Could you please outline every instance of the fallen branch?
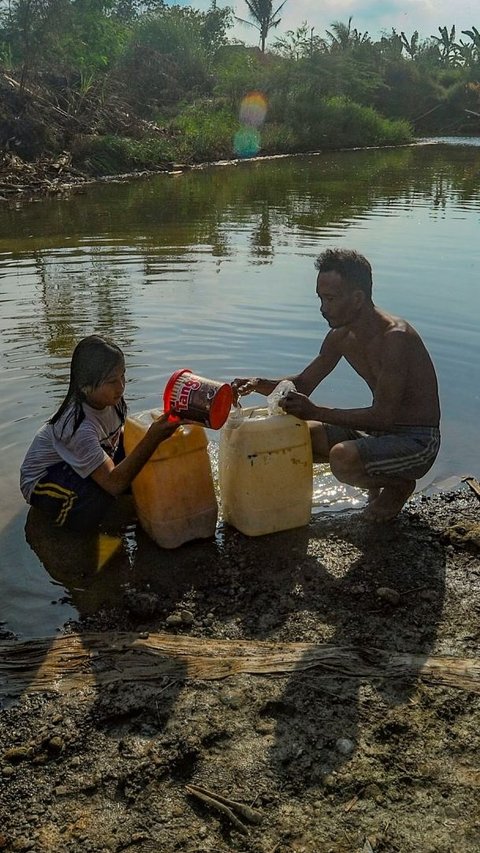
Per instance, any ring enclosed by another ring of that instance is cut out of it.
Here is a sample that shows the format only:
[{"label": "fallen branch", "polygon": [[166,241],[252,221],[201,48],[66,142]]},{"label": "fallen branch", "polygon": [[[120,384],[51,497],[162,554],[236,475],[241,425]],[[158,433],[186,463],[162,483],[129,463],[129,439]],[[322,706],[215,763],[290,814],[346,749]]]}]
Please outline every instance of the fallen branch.
[{"label": "fallen branch", "polygon": [[199,799],[207,805],[220,812],[227,817],[236,828],[243,834],[248,834],[248,827],[236,816],[239,815],[250,823],[257,824],[261,822],[262,818],[261,814],[257,811],[246,805],[234,800],[229,799],[210,790],[197,785],[189,784],[185,788],[188,794]]},{"label": "fallen branch", "polygon": [[474,493],[480,501],[480,484],[478,480],[472,476],[467,477],[463,478],[462,482],[465,482]]},{"label": "fallen branch", "polygon": [[24,642],[13,640],[0,643],[0,696],[18,695],[24,692],[64,692],[96,686],[100,688],[113,683],[164,683],[165,675],[179,680],[196,679],[221,679],[242,674],[259,675],[280,674],[314,669],[328,677],[404,679],[411,677],[430,683],[459,688],[480,693],[480,659],[459,659],[451,657],[430,657],[371,648],[322,645],[311,643],[279,643],[264,641],[229,641],[161,634],[109,633],[75,634],[50,639],[37,639]]}]

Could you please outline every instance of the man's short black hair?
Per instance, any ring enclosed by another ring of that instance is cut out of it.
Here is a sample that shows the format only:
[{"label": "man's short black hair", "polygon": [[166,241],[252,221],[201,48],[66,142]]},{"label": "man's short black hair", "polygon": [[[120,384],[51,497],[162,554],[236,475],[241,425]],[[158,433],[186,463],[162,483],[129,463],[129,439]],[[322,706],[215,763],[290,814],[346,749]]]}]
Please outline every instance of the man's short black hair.
[{"label": "man's short black hair", "polygon": [[319,255],[315,262],[315,266],[319,273],[333,272],[337,272],[348,285],[350,288],[361,290],[367,298],[371,300],[372,292],[372,270],[369,261],[357,251],[353,250],[338,248],[328,249]]}]

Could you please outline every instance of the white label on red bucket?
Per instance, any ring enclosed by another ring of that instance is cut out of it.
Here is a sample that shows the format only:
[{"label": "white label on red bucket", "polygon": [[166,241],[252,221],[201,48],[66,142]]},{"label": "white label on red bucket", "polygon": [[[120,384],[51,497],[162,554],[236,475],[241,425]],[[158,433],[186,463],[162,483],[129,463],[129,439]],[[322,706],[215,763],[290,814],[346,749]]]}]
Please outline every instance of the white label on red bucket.
[{"label": "white label on red bucket", "polygon": [[184,411],[188,410],[190,397],[192,392],[199,389],[201,386],[201,382],[191,379],[183,379],[180,376],[174,384],[173,393],[173,406],[178,411]]}]

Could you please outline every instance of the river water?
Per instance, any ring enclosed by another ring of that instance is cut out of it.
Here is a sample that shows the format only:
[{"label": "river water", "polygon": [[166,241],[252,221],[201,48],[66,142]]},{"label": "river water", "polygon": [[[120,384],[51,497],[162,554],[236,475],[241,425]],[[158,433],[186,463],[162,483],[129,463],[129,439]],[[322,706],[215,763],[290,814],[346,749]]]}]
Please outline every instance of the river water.
[{"label": "river water", "polygon": [[[375,303],[408,319],[422,335],[437,366],[442,404],[442,450],[433,468],[417,487],[426,493],[455,485],[464,474],[478,475],[478,428],[480,384],[478,350],[480,231],[480,138],[442,140],[399,149],[363,150],[252,161],[114,183],[98,183],[68,197],[0,205],[0,324],[0,402],[0,623],[24,637],[49,634],[79,610],[71,589],[55,577],[46,557],[29,547],[24,531],[27,509],[18,490],[18,469],[32,434],[56,407],[66,391],[70,355],[76,340],[95,331],[112,336],[125,352],[127,365],[126,397],[131,410],[159,407],[165,382],[176,368],[188,367],[198,374],[223,381],[246,375],[278,376],[298,372],[317,352],[327,330],[315,294],[315,257],[326,247],[337,245],[358,249],[370,259],[374,272]],[[368,390],[346,365],[340,365],[313,395],[320,404],[350,407],[369,404]],[[325,466],[315,471],[314,509],[317,514],[361,506],[363,494],[335,483]],[[134,563],[135,530],[129,529],[126,541]],[[215,467],[218,434],[210,432],[212,461]]]}]

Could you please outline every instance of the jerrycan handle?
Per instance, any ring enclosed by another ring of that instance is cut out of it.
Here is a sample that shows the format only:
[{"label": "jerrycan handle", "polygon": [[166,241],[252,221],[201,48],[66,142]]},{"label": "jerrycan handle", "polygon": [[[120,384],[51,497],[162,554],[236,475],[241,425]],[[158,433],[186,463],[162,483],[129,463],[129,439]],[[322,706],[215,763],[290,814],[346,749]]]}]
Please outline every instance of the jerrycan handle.
[{"label": "jerrycan handle", "polygon": [[267,398],[267,406],[269,415],[286,414],[283,408],[280,406],[280,402],[285,398],[290,391],[294,391],[297,389],[291,380],[281,380],[271,393]]}]

